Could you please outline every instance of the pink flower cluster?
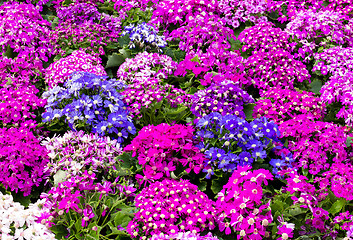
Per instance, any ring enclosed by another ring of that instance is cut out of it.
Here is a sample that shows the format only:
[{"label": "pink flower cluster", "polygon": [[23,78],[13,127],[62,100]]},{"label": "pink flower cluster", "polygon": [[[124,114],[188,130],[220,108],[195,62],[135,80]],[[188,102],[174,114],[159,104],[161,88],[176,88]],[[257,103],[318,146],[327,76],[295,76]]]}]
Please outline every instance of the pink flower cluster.
[{"label": "pink flower cluster", "polygon": [[17,55],[17,58],[24,58],[33,66],[40,67],[39,71],[43,69],[40,61],[48,61],[48,59],[52,54],[54,46],[50,42],[48,37],[51,31],[51,25],[48,21],[44,20],[37,9],[31,4],[24,4],[11,1],[3,4],[0,7],[0,43],[3,52],[11,50]]},{"label": "pink flower cluster", "polygon": [[339,126],[332,123],[318,121],[314,121],[304,115],[300,115],[285,122],[280,125],[280,131],[283,137],[288,137],[290,141],[288,147],[291,152],[293,152],[294,159],[297,159],[296,163],[297,167],[301,167],[308,170],[310,174],[317,175],[324,170],[328,170],[332,162],[341,163],[346,162],[348,155],[346,148],[346,142],[348,135],[349,137],[348,131],[345,127]]},{"label": "pink flower cluster", "polygon": [[214,202],[208,198],[206,194],[198,190],[197,186],[191,183],[187,180],[182,180],[178,181],[171,179],[166,179],[161,182],[156,182],[145,188],[136,196],[135,202],[135,206],[139,209],[134,218],[128,225],[127,230],[132,237],[144,240],[153,235],[158,235],[161,233],[169,235],[174,235],[180,232],[185,232],[190,231],[195,234],[207,230],[211,230],[215,228],[215,223],[214,219],[215,211]]},{"label": "pink flower cluster", "polygon": [[234,232],[238,235],[238,239],[251,240],[260,240],[266,237],[269,237],[270,233],[266,230],[268,225],[272,223],[272,218],[271,211],[269,207],[270,202],[264,203],[264,196],[262,184],[268,185],[268,180],[273,180],[273,175],[267,170],[261,169],[252,171],[250,166],[245,166],[243,167],[238,167],[233,173],[228,182],[218,194],[218,198],[216,203],[217,221],[221,232],[225,231],[227,235]]},{"label": "pink flower cluster", "polygon": [[109,168],[115,164],[116,162],[115,158],[122,153],[122,149],[117,141],[118,140],[112,140],[107,137],[101,137],[96,134],[86,134],[82,131],[76,132],[70,131],[61,136],[56,136],[52,138],[48,138],[42,141],[42,145],[46,147],[50,161],[47,168],[48,172],[52,175],[56,174],[59,171],[64,171],[67,175],[62,179],[67,179],[72,176],[81,175],[86,168],[93,172],[97,173],[102,170],[107,172]]},{"label": "pink flower cluster", "polygon": [[307,116],[311,117],[315,119],[322,119],[325,114],[325,105],[321,102],[320,98],[315,97],[312,92],[301,91],[278,88],[272,88],[266,91],[263,91],[260,93],[261,99],[257,101],[254,110],[253,115],[254,119],[259,117],[264,116],[273,120],[277,123],[280,124],[297,116],[303,114]]},{"label": "pink flower cluster", "polygon": [[330,48],[332,44],[342,45],[346,43],[350,40],[351,36],[347,36],[345,32],[345,24],[344,22],[349,20],[348,16],[340,14],[333,10],[320,11],[306,10],[302,10],[296,14],[295,18],[288,23],[285,30],[291,37],[293,39],[297,41],[299,45],[298,52],[294,57],[299,57],[307,61],[311,59],[319,47]]},{"label": "pink flower cluster", "polygon": [[102,64],[101,60],[97,54],[93,53],[89,54],[82,50],[77,50],[72,52],[68,57],[62,58],[55,62],[50,65],[45,71],[45,80],[48,85],[50,89],[56,86],[60,83],[64,83],[69,77],[72,73],[76,71],[80,71],[92,73],[101,76],[105,76],[106,74],[104,67],[100,64]]},{"label": "pink flower cluster", "polygon": [[283,50],[281,50],[255,54],[244,60],[246,69],[248,73],[246,84],[252,83],[256,88],[267,90],[272,87],[277,87],[293,89],[295,84],[299,82],[310,81],[310,76],[307,70],[305,65],[301,62],[294,59],[294,58],[290,53]]},{"label": "pink flower cluster", "polygon": [[208,233],[207,235],[203,236],[202,236],[198,233],[193,233],[189,231],[190,232],[180,232],[176,234],[175,234],[168,235],[161,233],[158,235],[153,235],[151,239],[149,240],[168,240],[172,239],[179,240],[218,240],[218,238],[214,236],[212,236],[212,233]]},{"label": "pink flower cluster", "polygon": [[0,128],[0,181],[4,187],[16,192],[21,191],[25,197],[31,194],[32,187],[40,185],[45,175],[44,169],[48,161],[46,149],[40,145],[40,141],[34,136],[32,132],[25,128],[9,128],[11,129],[4,128]]},{"label": "pink flower cluster", "polygon": [[289,34],[279,28],[275,28],[273,23],[269,22],[261,22],[252,27],[247,28],[238,35],[238,40],[242,42],[243,48],[242,46],[242,51],[252,50],[251,51],[253,55],[259,52],[264,52],[282,50],[286,51],[291,52],[294,45],[289,42]]},{"label": "pink flower cluster", "polygon": [[46,100],[37,97],[38,90],[33,86],[26,86],[28,87],[10,88],[4,88],[0,89],[0,122],[1,120],[4,127],[8,127],[12,125],[16,127],[22,126],[33,130],[37,125],[35,120],[38,114],[40,109],[45,107]]},{"label": "pink flower cluster", "polygon": [[136,176],[144,181],[153,181],[165,178],[166,177],[170,177],[171,172],[182,165],[189,174],[192,170],[197,174],[202,170],[205,157],[194,144],[193,135],[194,130],[192,126],[185,126],[180,124],[176,124],[171,126],[165,123],[161,124],[156,126],[151,125],[143,127],[138,134],[129,145],[124,148],[124,151],[129,152],[133,152],[133,158],[136,154],[137,156],[139,164],[142,165],[144,176],[138,175]]}]

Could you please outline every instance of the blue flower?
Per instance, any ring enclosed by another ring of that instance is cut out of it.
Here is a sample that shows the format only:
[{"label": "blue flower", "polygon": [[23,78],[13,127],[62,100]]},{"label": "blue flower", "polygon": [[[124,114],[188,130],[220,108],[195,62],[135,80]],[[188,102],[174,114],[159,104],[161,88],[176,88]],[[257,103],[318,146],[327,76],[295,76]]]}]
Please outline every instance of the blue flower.
[{"label": "blue flower", "polygon": [[111,124],[109,122],[105,121],[102,121],[98,123],[95,129],[95,132],[102,136],[106,134],[105,133],[109,130],[108,129]]},{"label": "blue flower", "polygon": [[281,159],[271,159],[269,163],[271,163],[269,164],[275,168],[283,168],[281,167],[286,166],[285,162]]},{"label": "blue flower", "polygon": [[252,153],[252,155],[256,160],[259,156],[259,158],[263,159],[267,157],[267,153],[266,152],[262,147],[257,147],[259,148],[255,148]]},{"label": "blue flower", "polygon": [[210,118],[207,116],[204,117],[198,120],[197,125],[196,123],[196,127],[201,128],[205,127],[206,129],[209,125],[210,123],[211,125]]},{"label": "blue flower", "polygon": [[239,159],[239,164],[240,166],[251,165],[253,163],[254,159],[252,158],[250,153],[248,152],[242,152],[238,155]]}]

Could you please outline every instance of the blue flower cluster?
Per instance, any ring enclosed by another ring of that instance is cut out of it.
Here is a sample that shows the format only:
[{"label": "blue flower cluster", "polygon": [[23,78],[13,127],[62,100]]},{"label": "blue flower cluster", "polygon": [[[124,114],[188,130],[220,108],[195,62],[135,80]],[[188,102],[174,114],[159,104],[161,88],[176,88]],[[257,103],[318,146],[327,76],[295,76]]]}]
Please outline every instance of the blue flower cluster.
[{"label": "blue flower cluster", "polygon": [[144,22],[142,23],[137,25],[131,24],[125,27],[123,33],[122,31],[122,36],[129,34],[131,42],[130,41],[129,48],[135,48],[135,43],[139,43],[139,45],[141,48],[147,45],[158,48],[164,48],[167,44],[167,43],[164,36],[159,36],[157,35],[157,31],[152,27],[154,26],[149,25]]},{"label": "blue flower cluster", "polygon": [[122,95],[118,92],[126,86],[122,83],[114,79],[108,79],[108,76],[99,76],[91,73],[83,72],[74,72],[64,84],[64,87],[57,86],[43,93],[43,98],[47,98],[46,112],[42,114],[43,122],[50,122],[56,120],[63,120],[68,123],[72,130],[76,130],[76,127],[84,128],[86,131],[96,133],[102,136],[109,135],[117,139],[120,143],[131,134],[135,134],[136,130],[122,100]]},{"label": "blue flower cluster", "polygon": [[[205,164],[206,168],[202,171],[207,172],[206,178],[210,178],[214,173],[214,169],[220,169],[226,172],[233,172],[238,166],[253,165],[253,163],[263,164],[266,158],[270,157],[270,153],[277,149],[281,149],[283,145],[279,139],[280,133],[276,124],[270,120],[270,122],[264,117],[255,119],[250,123],[243,119],[235,115],[227,115],[223,116],[219,113],[215,112],[201,118],[196,125],[198,129],[197,136],[200,141],[198,145],[199,149],[204,152],[208,160]],[[273,167],[275,174],[287,161],[289,162],[294,159],[283,155],[281,159],[271,159],[270,163]]]}]

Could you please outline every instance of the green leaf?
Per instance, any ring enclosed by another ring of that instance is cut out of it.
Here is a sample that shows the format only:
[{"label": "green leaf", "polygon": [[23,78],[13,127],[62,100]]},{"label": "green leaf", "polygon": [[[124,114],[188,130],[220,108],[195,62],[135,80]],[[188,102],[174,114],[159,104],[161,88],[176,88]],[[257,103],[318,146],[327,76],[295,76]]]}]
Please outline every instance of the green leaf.
[{"label": "green leaf", "polygon": [[62,225],[57,225],[59,224],[55,225],[51,227],[50,226],[50,230],[55,234],[56,239],[63,239],[67,234],[68,233],[66,227]]},{"label": "green leaf", "polygon": [[212,181],[211,188],[212,192],[217,195],[221,190],[222,190],[223,186],[219,180],[220,179],[213,179]]},{"label": "green leaf", "polygon": [[5,51],[4,56],[8,57],[9,58],[13,58],[13,48],[12,50],[11,46],[8,45],[6,49],[6,53]]},{"label": "green leaf", "polygon": [[125,35],[123,36],[118,38],[118,42],[121,47],[125,46],[123,45],[128,45],[130,43],[130,39],[129,35]]},{"label": "green leaf", "polygon": [[250,120],[250,121],[254,119],[252,116],[253,115],[254,107],[257,105],[255,104],[252,103],[244,105],[244,109],[243,110],[246,117],[246,120]]},{"label": "green leaf", "polygon": [[320,80],[314,79],[316,80],[314,80],[308,85],[311,87],[311,91],[316,94],[320,94],[320,91],[322,87],[322,84]]},{"label": "green leaf", "polygon": [[115,213],[112,217],[114,217],[114,222],[115,226],[116,226],[120,225],[121,227],[126,228],[128,224],[131,220],[131,218],[127,215],[121,212],[119,212]]},{"label": "green leaf", "polygon": [[197,184],[199,190],[201,191],[205,191],[207,186],[207,182],[206,181],[202,181]]},{"label": "green leaf", "polygon": [[346,204],[346,200],[343,198],[341,198],[337,200],[331,207],[328,211],[330,213],[334,215],[335,214],[341,211],[341,210]]},{"label": "green leaf", "polygon": [[125,57],[124,56],[119,54],[113,53],[113,54],[108,56],[108,60],[106,65],[105,68],[109,68],[116,67],[120,66],[125,61]]},{"label": "green leaf", "polygon": [[195,62],[201,63],[200,62],[199,57],[196,55],[194,58],[190,59],[190,61]]},{"label": "green leaf", "polygon": [[347,137],[346,142],[346,147],[350,147],[353,142],[353,140],[352,142],[353,137]]}]

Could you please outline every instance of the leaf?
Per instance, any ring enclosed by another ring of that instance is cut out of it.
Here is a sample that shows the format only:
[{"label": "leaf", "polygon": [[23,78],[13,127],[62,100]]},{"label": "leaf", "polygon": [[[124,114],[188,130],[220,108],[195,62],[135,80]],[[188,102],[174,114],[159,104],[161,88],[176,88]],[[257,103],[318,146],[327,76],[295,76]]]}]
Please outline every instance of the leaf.
[{"label": "leaf", "polygon": [[223,186],[219,180],[219,177],[218,179],[214,179],[212,180],[211,189],[213,193],[217,195],[221,190],[222,190]]},{"label": "leaf", "polygon": [[116,67],[120,66],[125,61],[125,57],[122,55],[118,55],[120,54],[113,53],[113,54],[108,56],[108,60],[106,65],[105,68],[109,68]]},{"label": "leaf", "polygon": [[203,192],[204,191],[205,191],[207,186],[207,182],[206,181],[202,181],[197,184],[199,190]]},{"label": "leaf", "polygon": [[322,87],[322,84],[320,80],[314,79],[316,80],[314,80],[308,85],[311,87],[311,91],[316,94],[320,94],[320,91]]},{"label": "leaf", "polygon": [[60,171],[57,171],[53,177],[54,178],[54,182],[55,186],[57,186],[59,182],[60,183],[63,182],[65,180],[66,176],[66,172],[62,170],[58,170]]},{"label": "leaf", "polygon": [[56,239],[63,239],[67,234],[67,230],[65,226],[61,225],[57,225],[59,224],[55,225],[51,227],[50,226],[50,230],[55,234]]},{"label": "leaf", "polygon": [[346,204],[346,200],[343,198],[341,198],[337,200],[331,207],[328,211],[330,213],[334,215],[335,214],[341,211],[341,210]]},{"label": "leaf", "polygon": [[346,142],[346,147],[350,147],[353,142],[353,140],[352,142],[353,137],[347,137]]},{"label": "leaf", "polygon": [[199,57],[197,55],[193,58],[189,60],[192,62],[196,62],[200,63]]},{"label": "leaf", "polygon": [[128,45],[130,43],[130,39],[129,35],[125,35],[120,37],[119,36],[118,41],[119,44],[122,48],[124,45]]},{"label": "leaf", "polygon": [[126,228],[128,224],[131,220],[131,218],[127,215],[121,212],[118,212],[112,215],[113,218],[114,216],[114,222],[115,226],[119,226],[119,225],[124,228]]},{"label": "leaf", "polygon": [[254,119],[252,116],[253,115],[254,107],[257,105],[255,104],[252,103],[244,105],[244,109],[243,110],[246,117],[246,120],[250,120],[250,121]]}]

